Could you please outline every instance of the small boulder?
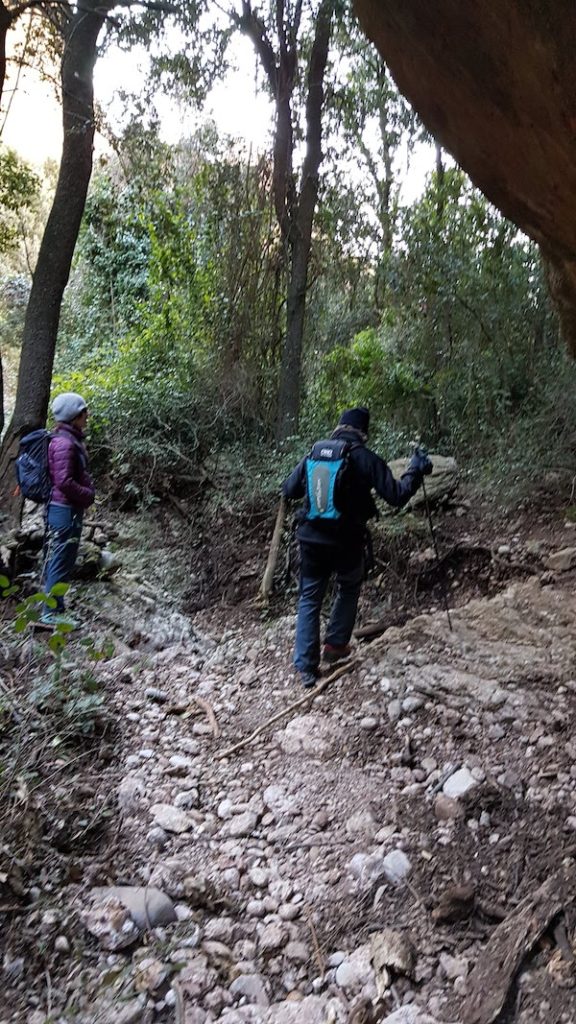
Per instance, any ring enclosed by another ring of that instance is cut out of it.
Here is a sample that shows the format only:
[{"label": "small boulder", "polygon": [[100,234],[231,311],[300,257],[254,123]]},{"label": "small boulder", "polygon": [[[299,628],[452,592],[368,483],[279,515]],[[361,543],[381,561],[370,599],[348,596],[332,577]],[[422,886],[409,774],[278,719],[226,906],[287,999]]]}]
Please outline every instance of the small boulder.
[{"label": "small boulder", "polygon": [[181,834],[188,831],[192,828],[194,823],[191,817],[184,811],[170,804],[154,804],[151,808],[151,812],[157,825],[161,827],[164,831],[177,834]]},{"label": "small boulder", "polygon": [[374,981],[374,972],[371,960],[371,945],[367,943],[358,948],[337,967],[335,977],[336,984],[350,993],[357,993],[367,984]]},{"label": "small boulder", "polygon": [[231,838],[239,838],[251,835],[258,823],[259,817],[255,811],[247,810],[245,812],[232,816],[224,827],[223,831],[225,835]]},{"label": "small boulder", "polygon": [[547,568],[553,571],[558,572],[568,571],[576,565],[576,547],[570,547],[552,553],[546,558],[544,563]]},{"label": "small boulder", "polygon": [[250,1003],[265,1007],[269,1005],[269,999],[266,991],[263,977],[258,974],[243,974],[235,978],[229,989],[230,993],[236,998],[243,997]]},{"label": "small boulder", "polygon": [[456,819],[463,815],[463,809],[457,800],[443,793],[438,794],[434,803],[434,812],[438,821],[448,821]]},{"label": "small boulder", "polygon": [[141,930],[163,926],[178,920],[172,900],[159,889],[153,886],[114,886],[116,887],[94,889],[94,895],[101,901],[111,898],[120,902],[129,913],[137,927]]},{"label": "small boulder", "polygon": [[412,867],[411,863],[407,855],[400,849],[395,849],[384,857],[383,862],[383,867],[384,873],[387,879],[394,884],[399,885],[406,879],[410,872]]},{"label": "small boulder", "polygon": [[446,796],[456,800],[462,797],[479,784],[468,768],[464,767],[451,774],[444,783],[443,788],[443,792]]},{"label": "small boulder", "polygon": [[159,960],[151,957],[147,957],[139,962],[135,968],[134,986],[137,992],[147,992],[152,994],[159,989],[169,976],[170,968]]},{"label": "small boulder", "polygon": [[381,853],[376,851],[371,854],[360,852],[354,855],[351,859],[348,865],[348,872],[364,886],[368,886],[379,879],[385,874],[384,859]]}]

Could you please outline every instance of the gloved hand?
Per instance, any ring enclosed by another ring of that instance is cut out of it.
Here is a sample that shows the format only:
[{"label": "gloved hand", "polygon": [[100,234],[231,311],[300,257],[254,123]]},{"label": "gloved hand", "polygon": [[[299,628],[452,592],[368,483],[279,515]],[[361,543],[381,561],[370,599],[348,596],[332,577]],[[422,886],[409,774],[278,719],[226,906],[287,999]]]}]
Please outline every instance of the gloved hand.
[{"label": "gloved hand", "polygon": [[416,470],[423,476],[429,476],[433,471],[433,465],[424,447],[418,447],[415,450],[409,465],[409,470]]}]

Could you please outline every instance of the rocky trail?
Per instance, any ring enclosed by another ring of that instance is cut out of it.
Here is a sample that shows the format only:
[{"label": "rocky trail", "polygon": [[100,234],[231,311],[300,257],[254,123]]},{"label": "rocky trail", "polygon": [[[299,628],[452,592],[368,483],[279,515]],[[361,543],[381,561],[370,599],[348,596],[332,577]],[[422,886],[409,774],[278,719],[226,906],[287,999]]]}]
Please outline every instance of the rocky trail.
[{"label": "rocky trail", "polygon": [[[38,727],[26,736],[27,754],[13,771],[2,837],[3,984],[0,999],[0,1024],[149,1024],[173,1021],[177,1024],[484,1024],[576,1022],[575,900],[576,812],[576,639],[575,552],[561,511],[543,517],[529,508],[514,522],[505,517],[482,524],[463,504],[441,519],[442,571],[454,606],[450,631],[423,529],[381,562],[364,596],[363,621],[398,622],[355,646],[352,663],[306,703],[271,721],[301,696],[290,669],[294,594],[265,613],[253,600],[262,564],[262,523],[271,517],[254,513],[248,529],[226,530],[235,554],[183,550],[180,524],[171,543],[162,527],[125,516],[118,527],[124,567],[112,580],[89,584],[78,593],[97,650],[112,637],[113,647],[90,670],[104,698],[99,725],[72,747],[41,741]],[[14,708],[23,707],[26,663],[41,640],[26,637],[8,676]]]}]

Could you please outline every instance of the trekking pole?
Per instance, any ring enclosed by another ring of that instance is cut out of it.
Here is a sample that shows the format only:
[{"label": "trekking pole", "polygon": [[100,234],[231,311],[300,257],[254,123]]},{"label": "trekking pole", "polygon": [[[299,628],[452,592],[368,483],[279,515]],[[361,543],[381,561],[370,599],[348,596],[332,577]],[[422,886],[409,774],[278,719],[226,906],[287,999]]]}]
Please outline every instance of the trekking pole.
[{"label": "trekking pole", "polygon": [[[439,552],[434,529],[425,483],[425,478],[422,476],[422,485],[425,508],[429,526],[433,547],[435,553],[437,564],[440,570],[440,561]],[[446,583],[445,579],[441,574],[441,582],[442,594],[449,627],[450,631],[454,631],[451,619],[446,588]]]}]

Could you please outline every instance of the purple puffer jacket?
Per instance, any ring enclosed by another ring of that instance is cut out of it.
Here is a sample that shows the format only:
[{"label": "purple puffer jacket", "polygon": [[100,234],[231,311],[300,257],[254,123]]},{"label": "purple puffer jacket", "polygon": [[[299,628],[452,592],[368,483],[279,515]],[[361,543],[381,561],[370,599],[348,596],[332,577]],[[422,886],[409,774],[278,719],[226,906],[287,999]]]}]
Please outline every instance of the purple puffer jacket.
[{"label": "purple puffer jacket", "polygon": [[48,460],[50,476],[52,481],[52,491],[50,501],[57,504],[69,506],[79,509],[86,509],[94,502],[95,490],[93,481],[87,469],[88,460],[82,432],[68,423],[59,423],[48,448]]}]

